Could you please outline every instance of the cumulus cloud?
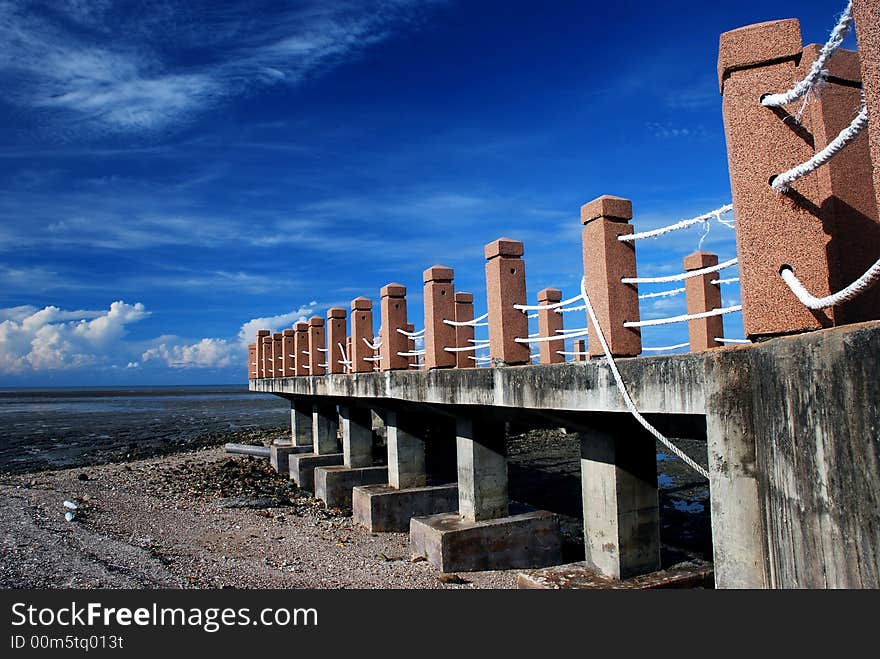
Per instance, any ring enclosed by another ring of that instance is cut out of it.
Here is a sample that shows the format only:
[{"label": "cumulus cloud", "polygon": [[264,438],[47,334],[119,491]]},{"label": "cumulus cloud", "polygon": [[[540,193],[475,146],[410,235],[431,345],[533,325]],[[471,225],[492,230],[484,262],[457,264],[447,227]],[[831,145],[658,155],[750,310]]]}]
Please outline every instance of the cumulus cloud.
[{"label": "cumulus cloud", "polygon": [[114,301],[107,310],[84,310],[68,311],[52,305],[39,309],[29,305],[0,309],[0,373],[19,373],[29,370],[38,371],[72,369],[107,361],[113,349],[126,334],[126,326],[148,317],[149,313],[141,303],[128,304],[123,301]]},{"label": "cumulus cloud", "polygon": [[223,339],[204,338],[196,343],[185,345],[170,345],[164,342],[157,346],[146,350],[142,355],[142,362],[145,363],[152,360],[158,360],[173,368],[218,368],[228,366],[240,356],[238,346]]},{"label": "cumulus cloud", "polygon": [[256,331],[260,329],[268,329],[273,332],[278,331],[285,327],[291,326],[295,322],[305,321],[309,315],[313,315],[317,305],[314,300],[308,304],[287,313],[275,316],[255,318],[248,321],[242,325],[238,335],[239,343],[244,346],[254,341],[256,335]]}]

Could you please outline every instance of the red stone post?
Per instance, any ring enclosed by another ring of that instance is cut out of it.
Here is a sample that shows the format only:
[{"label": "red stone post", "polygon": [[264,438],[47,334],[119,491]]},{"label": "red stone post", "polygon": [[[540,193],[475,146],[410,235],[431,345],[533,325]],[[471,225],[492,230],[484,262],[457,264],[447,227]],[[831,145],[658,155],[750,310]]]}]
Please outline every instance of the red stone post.
[{"label": "red stone post", "polygon": [[[712,272],[685,279],[685,289],[687,314],[696,314],[713,310],[721,307],[721,289],[719,284],[710,283],[719,277],[718,272]],[[715,339],[724,338],[722,315],[688,320],[688,331],[691,352],[699,352],[723,346]],[[718,255],[703,251],[697,251],[683,258],[684,270],[689,272],[718,264]]]},{"label": "red stone post", "polygon": [[264,343],[263,339],[270,334],[269,330],[263,329],[257,331],[255,343],[256,348],[257,376],[259,378],[263,378],[267,377],[265,366]]},{"label": "red stone post", "polygon": [[[641,351],[641,336],[639,328],[626,328],[623,323],[639,320],[638,290],[636,284],[625,284],[620,280],[636,276],[636,252],[633,242],[618,240],[618,236],[633,234],[633,227],[628,223],[632,218],[632,204],[630,200],[605,194],[581,207],[582,238],[585,287],[612,355],[616,357],[636,357]],[[602,356],[604,352],[596,334],[596,329],[590,321],[588,327],[588,357]]]},{"label": "red stone post", "polygon": [[[416,350],[416,343],[415,338],[407,337],[407,351],[413,354]],[[413,364],[419,365],[424,360],[420,360],[418,356],[411,356],[407,358],[410,366]],[[404,328],[405,331],[411,334],[416,330],[412,323],[408,323]]]},{"label": "red stone post", "polygon": [[295,376],[301,376],[308,375],[309,371],[308,366],[309,358],[308,351],[309,353],[308,322],[298,322],[294,324],[295,338],[294,344],[295,364]]},{"label": "red stone post", "polygon": [[409,369],[409,359],[397,353],[407,352],[408,346],[408,338],[396,330],[405,330],[407,323],[406,287],[396,283],[389,283],[381,289],[381,311],[382,325],[380,329],[380,340],[381,344],[379,350],[381,371]]},{"label": "red stone post", "polygon": [[353,373],[352,356],[352,352],[351,348],[352,344],[351,336],[350,335],[346,337],[346,344],[345,342],[347,359],[349,363],[346,366],[346,373]]},{"label": "red stone post", "polygon": [[584,339],[574,340],[574,352],[577,353],[574,357],[574,361],[586,361],[587,357],[586,343]]},{"label": "red stone post", "polygon": [[794,182],[788,193],[780,194],[769,185],[775,176],[806,161],[828,144],[856,115],[859,105],[857,57],[840,49],[829,62],[830,80],[811,97],[799,124],[789,112],[796,113],[802,100],[785,109],[764,107],[760,102],[765,94],[786,91],[805,75],[819,48],[803,48],[798,20],[790,19],[747,26],[721,35],[718,64],[735,218],[745,334],[750,338],[792,333],[877,317],[880,292],[873,292],[846,304],[813,312],[799,302],[779,275],[780,269],[788,265],[811,293],[819,298],[846,286],[872,264],[880,245],[877,221],[877,201],[867,184],[871,179],[867,137],[861,136],[817,171]]},{"label": "red stone post", "polygon": [[[563,327],[563,316],[554,309],[545,310],[538,310],[538,329],[539,336],[562,336],[559,332]],[[565,356],[558,353],[564,350],[564,340],[537,343],[540,363],[545,364],[560,363],[565,361]],[[562,301],[562,293],[559,289],[547,288],[538,292],[537,296],[539,305],[551,305]]]},{"label": "red stone post", "polygon": [[531,361],[529,344],[525,343],[517,343],[515,338],[528,338],[528,319],[526,314],[514,308],[515,304],[524,305],[526,300],[525,265],[523,259],[524,247],[522,242],[506,238],[501,238],[485,246],[484,254],[487,261],[485,266],[486,278],[490,349],[490,355],[493,360],[500,360],[509,365],[527,364]]},{"label": "red stone post", "polygon": [[861,73],[869,119],[868,132],[873,184],[877,206],[880,207],[880,76],[878,72],[880,68],[880,5],[874,0],[853,0],[853,11],[857,36]]},{"label": "red stone post", "polygon": [[256,357],[256,343],[248,344],[247,367],[247,373],[248,379],[255,379],[258,373]]},{"label": "red stone post", "polygon": [[325,374],[325,367],[320,364],[326,363],[327,353],[324,351],[325,347],[325,322],[323,317],[319,316],[313,316],[308,320],[309,358],[309,374],[319,376]]},{"label": "red stone post", "polygon": [[[466,292],[455,292],[454,296],[455,322],[471,322],[474,317],[473,294]],[[455,347],[462,347],[473,346],[472,340],[475,335],[475,328],[471,326],[455,326]],[[477,351],[464,351],[456,353],[456,367],[461,368],[475,367],[476,361],[470,358],[476,356]]]},{"label": "red stone post", "polygon": [[327,314],[326,334],[327,336],[327,355],[328,372],[332,374],[340,374],[346,372],[345,364],[340,363],[344,358],[340,344],[345,348],[347,338],[346,331],[346,310],[342,308],[334,308],[328,309]]},{"label": "red stone post", "polygon": [[296,373],[295,344],[295,331],[291,328],[287,328],[282,331],[282,373],[284,377],[294,377]]},{"label": "red stone post", "polygon": [[454,347],[456,343],[455,327],[445,323],[444,320],[455,320],[455,308],[453,280],[454,274],[452,269],[441,265],[435,265],[423,272],[424,289],[424,298],[425,346],[424,365],[426,369],[454,367],[456,363],[456,353],[444,350],[445,347]]},{"label": "red stone post", "polygon": [[274,377],[274,371],[272,363],[273,357],[273,340],[267,331],[267,335],[261,338],[262,352],[262,363],[263,377],[268,378]]},{"label": "red stone post", "polygon": [[358,297],[351,302],[351,346],[349,350],[349,357],[352,362],[352,371],[357,373],[364,372],[372,372],[374,363],[366,358],[374,357],[374,351],[367,343],[372,344],[374,340],[372,310],[372,301],[364,297]]}]

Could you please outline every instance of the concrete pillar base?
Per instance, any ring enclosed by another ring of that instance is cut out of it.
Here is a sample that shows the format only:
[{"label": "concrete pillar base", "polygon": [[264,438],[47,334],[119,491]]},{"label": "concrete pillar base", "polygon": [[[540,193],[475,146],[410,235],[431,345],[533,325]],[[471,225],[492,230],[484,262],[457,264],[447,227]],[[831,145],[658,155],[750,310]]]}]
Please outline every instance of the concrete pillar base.
[{"label": "concrete pillar base", "polygon": [[600,574],[583,561],[574,563],[524,572],[517,574],[517,587],[522,589],[633,589],[690,588],[714,588],[714,572],[712,564],[702,561],[691,561],[672,566],[666,569],[621,580],[612,579]]},{"label": "concrete pillar base", "polygon": [[384,466],[361,467],[353,468],[342,466],[315,467],[314,474],[315,497],[325,502],[328,507],[343,508],[352,508],[352,490],[355,486],[387,483],[388,475],[388,469]]},{"label": "concrete pillar base", "polygon": [[312,451],[312,445],[298,446],[293,446],[292,444],[284,445],[277,445],[273,444],[270,448],[270,464],[277,473],[288,474],[289,458],[290,455],[300,453],[308,453]]},{"label": "concrete pillar base", "polygon": [[386,484],[379,484],[354,487],[352,494],[353,519],[372,532],[405,532],[409,530],[411,518],[458,511],[458,488],[457,484],[398,489]]},{"label": "concrete pillar base", "polygon": [[343,453],[339,453],[322,454],[308,453],[291,454],[289,457],[289,475],[291,480],[295,482],[300,489],[310,492],[315,492],[314,477],[314,470],[318,467],[343,465]]},{"label": "concrete pillar base", "polygon": [[531,511],[506,517],[474,522],[465,520],[457,512],[413,518],[410,525],[410,548],[413,556],[425,556],[431,565],[442,572],[461,572],[550,566],[561,562],[561,543],[557,516],[547,511]]}]

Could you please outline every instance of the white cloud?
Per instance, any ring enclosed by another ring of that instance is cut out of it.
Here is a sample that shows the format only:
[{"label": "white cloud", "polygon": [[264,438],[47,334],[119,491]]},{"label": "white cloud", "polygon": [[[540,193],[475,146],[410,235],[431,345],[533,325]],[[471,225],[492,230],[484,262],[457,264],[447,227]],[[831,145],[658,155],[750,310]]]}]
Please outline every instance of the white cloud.
[{"label": "white cloud", "polygon": [[68,311],[50,305],[41,309],[27,305],[0,310],[0,373],[19,373],[29,370],[38,371],[72,369],[107,361],[126,333],[126,325],[145,319],[149,314],[140,302],[132,305],[116,300],[107,311],[82,310]]},{"label": "white cloud", "polygon": [[241,326],[238,336],[239,343],[244,346],[254,341],[258,329],[266,329],[275,332],[294,323],[306,320],[308,316],[313,315],[317,305],[314,300],[308,304],[289,312],[275,316],[255,318],[248,321]]},{"label": "white cloud", "polygon": [[[164,128],[233,95],[248,94],[252,89],[277,84],[294,85],[358,54],[368,46],[387,39],[425,10],[426,3],[409,0],[328,3],[317,0],[306,0],[282,6],[258,3],[226,4],[191,2],[148,3],[140,7],[105,1],[90,7],[81,2],[66,2],[53,12],[44,12],[26,2],[0,2],[0,78],[17,82],[11,100],[25,107],[62,112],[62,120],[71,115],[84,122],[80,127],[127,131]],[[67,122],[66,130],[77,129]]]},{"label": "white cloud", "polygon": [[163,343],[144,352],[141,358],[143,363],[153,360],[163,361],[166,365],[172,368],[219,368],[228,366],[240,356],[238,346],[223,339],[204,338],[196,343],[187,345],[170,345]]}]

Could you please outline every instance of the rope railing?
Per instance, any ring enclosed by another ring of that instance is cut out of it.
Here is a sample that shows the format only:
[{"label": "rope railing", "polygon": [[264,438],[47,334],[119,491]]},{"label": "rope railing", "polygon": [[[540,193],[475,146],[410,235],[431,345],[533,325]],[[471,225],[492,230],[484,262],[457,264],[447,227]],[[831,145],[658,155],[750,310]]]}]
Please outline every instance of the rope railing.
[{"label": "rope railing", "polygon": [[685,293],[686,289],[683,287],[664,291],[642,294],[638,295],[639,299],[646,299],[667,297],[674,296]]},{"label": "rope railing", "polygon": [[554,312],[558,314],[567,313],[586,310],[584,305],[577,305],[579,306],[570,307],[555,309]]},{"label": "rope railing", "polygon": [[681,273],[675,275],[652,277],[630,277],[621,279],[621,283],[628,284],[657,283],[666,283],[683,280],[705,274],[722,270],[737,264],[738,260],[736,257],[719,264]]},{"label": "rope railing", "polygon": [[416,357],[421,356],[425,354],[425,350],[418,350],[414,351],[398,352],[396,354],[403,357],[411,357],[415,356]]},{"label": "rope railing", "polygon": [[585,278],[581,280],[581,294],[583,298],[588,316],[596,330],[596,335],[602,348],[618,389],[628,410],[637,421],[659,441],[683,461],[708,480],[709,476],[708,472],[682,451],[645,419],[638,410],[627,389],[618,369],[586,290]]},{"label": "rope railing", "polygon": [[382,343],[382,341],[380,340],[374,343],[371,343],[366,337],[362,337],[363,342],[371,349],[373,350],[377,350],[381,347]]},{"label": "rope railing", "polygon": [[534,343],[565,340],[571,338],[576,338],[587,335],[588,331],[585,327],[584,329],[565,333],[557,336],[521,337],[514,338],[514,341],[518,343]]},{"label": "rope railing", "polygon": [[460,347],[444,347],[443,350],[452,353],[474,351],[489,348],[489,343],[468,346]]},{"label": "rope railing", "polygon": [[710,283],[713,284],[718,285],[732,283],[738,283],[741,279],[738,277],[732,277],[728,278],[722,278],[711,280]]},{"label": "rope railing", "polygon": [[714,340],[719,343],[724,344],[749,344],[753,343],[749,340],[745,339],[727,338],[715,337]]},{"label": "rope railing", "polygon": [[445,319],[444,318],[443,323],[454,327],[465,327],[469,326],[476,327],[488,326],[488,323],[480,322],[488,318],[488,312],[469,321],[456,321]]},{"label": "rope railing", "polygon": [[820,298],[814,296],[808,292],[789,266],[781,269],[779,274],[800,302],[809,308],[815,310],[823,309],[832,306],[851,300],[867,290],[880,279],[880,259],[878,259],[864,274],[848,286],[834,294]]},{"label": "rope railing", "polygon": [[697,224],[706,223],[714,218],[726,226],[731,225],[721,220],[722,216],[733,211],[733,204],[726,204],[726,205],[696,217],[680,221],[657,229],[625,235],[620,235],[617,239],[622,242],[629,242],[641,239],[650,238],[656,238],[662,235],[679,230],[685,229]]},{"label": "rope railing", "polygon": [[425,334],[426,330],[424,328],[421,330],[413,332],[409,332],[400,328],[395,328],[397,332],[409,338],[413,338],[414,339],[420,337]]},{"label": "rope railing", "polygon": [[805,77],[786,92],[765,95],[761,100],[761,104],[766,107],[780,107],[805,96],[819,84],[827,78],[828,73],[826,66],[831,57],[840,46],[853,25],[852,2],[848,2],[847,6],[813,64]]},{"label": "rope railing", "polygon": [[551,304],[540,305],[536,305],[514,304],[513,307],[518,310],[523,311],[530,311],[551,310],[567,306],[568,305],[576,302],[580,299],[579,295],[574,297]]},{"label": "rope railing", "polygon": [[789,190],[791,183],[811,173],[829,161],[855,139],[868,126],[868,117],[867,106],[863,103],[861,109],[851,123],[846,127],[824,148],[808,160],[772,178],[771,187],[778,192],[785,192]]},{"label": "rope railing", "polygon": [[685,342],[683,343],[675,344],[675,345],[652,347],[642,347],[642,352],[663,352],[675,350],[691,346],[689,342]]},{"label": "rope railing", "polygon": [[735,305],[729,307],[713,309],[708,311],[692,314],[685,314],[677,316],[649,320],[631,321],[624,322],[623,326],[627,328],[651,326],[670,324],[731,313],[737,312],[742,310],[742,305]]}]

